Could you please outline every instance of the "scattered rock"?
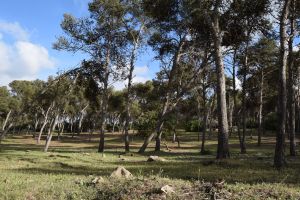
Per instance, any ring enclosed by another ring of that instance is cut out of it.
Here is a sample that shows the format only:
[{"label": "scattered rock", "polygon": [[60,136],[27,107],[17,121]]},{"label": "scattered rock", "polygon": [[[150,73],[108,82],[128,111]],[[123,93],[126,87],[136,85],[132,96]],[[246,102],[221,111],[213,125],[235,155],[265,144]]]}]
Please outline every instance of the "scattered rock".
[{"label": "scattered rock", "polygon": [[158,161],[163,162],[167,160],[158,156],[150,156],[147,161],[148,162],[156,162]]},{"label": "scattered rock", "polygon": [[93,184],[97,184],[103,181],[104,180],[101,176],[99,177],[95,177],[92,181]]},{"label": "scattered rock", "polygon": [[112,172],[111,177],[118,178],[125,178],[129,179],[127,178],[132,178],[133,176],[130,172],[123,167],[121,166],[120,166],[116,168],[115,171]]},{"label": "scattered rock", "polygon": [[162,193],[168,194],[175,193],[174,189],[172,189],[174,188],[168,185],[166,185],[161,188],[160,189]]},{"label": "scattered rock", "polygon": [[128,161],[128,159],[123,157],[119,159],[121,160],[119,161]]},{"label": "scattered rock", "polygon": [[87,153],[83,153],[81,154],[89,156],[91,154]]}]

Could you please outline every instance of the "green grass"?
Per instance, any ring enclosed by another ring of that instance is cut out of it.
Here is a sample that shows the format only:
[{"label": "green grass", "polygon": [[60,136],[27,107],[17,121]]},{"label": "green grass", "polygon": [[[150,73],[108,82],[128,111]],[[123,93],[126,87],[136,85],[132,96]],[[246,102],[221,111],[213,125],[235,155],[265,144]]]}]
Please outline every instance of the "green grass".
[{"label": "green grass", "polygon": [[[257,147],[255,139],[247,138],[247,154],[239,155],[239,147],[236,137],[230,140],[231,158],[225,161],[215,162],[216,138],[207,142],[208,155],[199,155],[199,144],[196,133],[184,133],[180,134],[181,142],[181,148],[177,148],[177,144],[170,143],[170,138],[167,138],[167,143],[171,151],[164,149],[159,153],[153,152],[153,143],[145,154],[141,155],[136,153],[142,142],[141,138],[134,137],[132,144],[132,153],[123,155],[123,144],[121,134],[107,134],[106,143],[107,150],[104,154],[97,153],[98,138],[96,134],[90,143],[85,134],[72,138],[65,135],[60,142],[54,140],[48,153],[42,152],[43,144],[38,146],[30,136],[9,136],[0,147],[0,199],[119,199],[120,195],[125,199],[146,199],[151,197],[160,199],[162,194],[156,191],[165,184],[170,184],[176,188],[176,194],[167,197],[171,199],[196,199],[211,198],[211,195],[221,195],[222,198],[235,199],[300,199],[300,164],[299,155],[295,158],[287,157],[288,165],[284,170],[280,171],[275,170],[272,165],[273,161],[274,137],[264,137],[262,147]],[[135,180],[114,180],[108,177],[117,166],[123,166],[135,176]],[[226,181],[222,189],[207,189],[203,183],[213,183],[221,179]],[[153,154],[166,158],[167,162],[146,162],[148,156]],[[103,176],[105,181],[98,185],[91,185],[91,180],[97,176]],[[126,158],[123,162],[119,157]],[[181,196],[185,194],[191,196]]]}]

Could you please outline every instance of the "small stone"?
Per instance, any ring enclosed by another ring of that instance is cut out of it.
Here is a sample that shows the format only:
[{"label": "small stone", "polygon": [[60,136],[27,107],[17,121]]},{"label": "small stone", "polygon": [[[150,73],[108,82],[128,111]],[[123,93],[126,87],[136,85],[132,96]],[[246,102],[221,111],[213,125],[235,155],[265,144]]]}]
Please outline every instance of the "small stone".
[{"label": "small stone", "polygon": [[95,177],[92,181],[93,184],[96,184],[102,182],[104,179],[101,177]]},{"label": "small stone", "polygon": [[161,191],[162,192],[166,194],[168,194],[175,193],[175,192],[173,188],[174,187],[168,186],[170,185],[166,185],[164,186],[160,189]]},{"label": "small stone", "polygon": [[115,171],[112,172],[111,177],[118,178],[127,178],[125,179],[133,178],[133,176],[128,170],[127,171],[124,167],[120,166],[116,168]]},{"label": "small stone", "polygon": [[161,158],[158,156],[150,156],[147,161],[148,162],[153,162],[158,161],[163,162],[167,160],[163,158]]}]

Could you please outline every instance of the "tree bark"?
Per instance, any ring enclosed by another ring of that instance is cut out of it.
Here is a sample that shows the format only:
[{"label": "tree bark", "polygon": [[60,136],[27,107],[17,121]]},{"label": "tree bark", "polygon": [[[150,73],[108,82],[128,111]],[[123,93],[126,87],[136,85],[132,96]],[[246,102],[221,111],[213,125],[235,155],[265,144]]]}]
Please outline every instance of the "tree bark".
[{"label": "tree bark", "polygon": [[108,47],[106,56],[106,60],[105,75],[104,81],[103,86],[104,84],[103,91],[102,100],[101,104],[100,127],[100,138],[98,150],[99,153],[103,153],[104,152],[105,134],[105,122],[108,103],[108,90],[109,72],[110,59],[111,53],[109,47]]},{"label": "tree bark", "polygon": [[205,153],[205,149],[206,133],[208,117],[208,114],[206,102],[206,92],[204,84],[203,85],[202,97],[203,103],[203,130],[202,137],[201,148],[200,153],[203,154]]},{"label": "tree bark", "polygon": [[[248,66],[248,48],[249,42],[247,39],[247,43],[245,49],[245,54],[243,70],[243,76],[242,93],[242,136],[240,140],[240,145],[241,149],[240,150],[242,154],[245,154],[246,152],[245,140],[246,130],[246,94],[246,81]],[[248,32],[247,37],[249,37],[249,33]]]},{"label": "tree bark", "polygon": [[54,101],[48,108],[46,112],[47,113],[43,113],[44,117],[43,125],[42,126],[39,133],[37,140],[37,144],[39,144],[41,139],[42,134],[45,127],[48,122],[48,119],[49,113],[52,109],[54,106]]},{"label": "tree bark", "polygon": [[212,33],[213,39],[215,59],[217,75],[217,87],[218,121],[218,139],[217,154],[216,159],[225,159],[229,157],[228,134],[228,126],[226,102],[225,76],[223,59],[221,43],[222,39],[220,27],[219,22],[219,12],[221,1],[217,0],[213,13],[213,18],[211,22]]},{"label": "tree bark", "polygon": [[287,98],[288,104],[288,114],[289,118],[288,123],[288,133],[290,141],[290,155],[292,156],[296,156],[296,152],[295,133],[295,92],[294,87],[295,83],[294,76],[294,63],[293,48],[295,29],[295,22],[294,18],[295,6],[295,2],[296,1],[292,0],[291,5],[292,12],[293,12],[291,16],[290,21],[291,30],[290,31],[291,33],[288,44],[289,48],[288,65],[288,94]]},{"label": "tree bark", "polygon": [[[185,43],[185,38],[181,40],[179,44],[176,52],[173,58],[172,68],[171,69],[168,82],[167,88],[167,92],[163,107],[158,117],[156,128],[156,140],[155,151],[160,151],[161,135],[162,134],[161,130],[162,130],[166,114],[169,113],[168,111],[170,104],[171,93],[171,89],[174,79],[173,81],[176,72],[181,55],[180,54]],[[147,137],[139,151],[139,153],[143,153],[155,135],[155,133],[153,133],[148,137]]]},{"label": "tree bark", "polygon": [[288,54],[287,50],[287,26],[286,28],[287,20],[289,15],[291,0],[285,0],[284,3],[280,18],[280,61],[279,76],[278,99],[278,110],[279,128],[277,132],[276,139],[276,143],[274,159],[274,166],[279,169],[280,169],[286,165],[285,152],[285,137],[286,131],[285,133],[286,125],[286,99],[287,95],[286,86],[286,80],[287,58]]},{"label": "tree bark", "polygon": [[7,114],[4,122],[2,127],[2,131],[5,131],[6,126],[12,111],[11,109]]},{"label": "tree bark", "polygon": [[[233,108],[234,118],[235,124],[237,120],[238,120],[236,107],[237,105],[237,98],[236,81],[236,61],[237,47],[234,48],[233,59],[232,71],[232,75],[233,83],[232,81],[233,91]],[[231,131],[233,131],[232,129]]]},{"label": "tree bark", "polygon": [[257,145],[260,146],[261,146],[261,138],[263,130],[262,123],[263,115],[262,117],[263,105],[263,93],[264,81],[264,77],[263,70],[261,67],[260,72],[260,83],[259,100],[259,104],[258,121],[258,141]]},{"label": "tree bark", "polygon": [[78,124],[78,128],[77,132],[78,136],[82,131],[82,124],[84,117],[84,115],[87,113],[85,112],[89,105],[87,104],[80,112],[80,116]]},{"label": "tree bark", "polygon": [[53,134],[53,130],[54,131],[58,121],[58,115],[56,115],[55,118],[50,125],[46,141],[45,145],[44,152],[47,152],[51,142]]}]

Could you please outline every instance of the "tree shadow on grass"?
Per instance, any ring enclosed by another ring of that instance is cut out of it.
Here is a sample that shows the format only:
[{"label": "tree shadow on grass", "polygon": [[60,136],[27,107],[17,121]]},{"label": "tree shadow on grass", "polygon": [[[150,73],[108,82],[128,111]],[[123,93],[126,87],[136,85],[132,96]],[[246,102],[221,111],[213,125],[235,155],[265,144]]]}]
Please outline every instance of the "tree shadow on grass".
[{"label": "tree shadow on grass", "polygon": [[297,171],[287,171],[279,173],[270,166],[266,166],[262,168],[262,165],[252,165],[236,163],[219,164],[215,164],[208,166],[206,166],[198,162],[157,162],[149,163],[145,161],[129,161],[127,162],[108,162],[101,164],[101,162],[94,162],[97,167],[89,165],[76,165],[66,162],[56,162],[52,163],[47,167],[35,167],[27,168],[11,169],[8,171],[14,171],[17,173],[55,175],[82,175],[86,176],[90,175],[101,176],[109,176],[117,166],[123,166],[131,172],[135,176],[146,176],[157,175],[163,177],[165,177],[188,180],[194,180],[198,179],[208,181],[215,181],[223,178],[228,183],[234,183],[239,182],[251,184],[260,183],[277,183],[281,182],[293,184],[298,184],[299,182]]}]

